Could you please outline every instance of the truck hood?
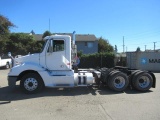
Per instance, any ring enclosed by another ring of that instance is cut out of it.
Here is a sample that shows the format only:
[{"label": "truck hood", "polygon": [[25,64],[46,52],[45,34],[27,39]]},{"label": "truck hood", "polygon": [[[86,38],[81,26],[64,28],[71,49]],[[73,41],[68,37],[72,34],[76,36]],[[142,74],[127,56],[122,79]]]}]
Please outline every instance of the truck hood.
[{"label": "truck hood", "polygon": [[39,53],[34,53],[36,54],[31,54],[19,57],[14,59],[14,65],[22,64],[27,62],[38,63],[39,63]]}]

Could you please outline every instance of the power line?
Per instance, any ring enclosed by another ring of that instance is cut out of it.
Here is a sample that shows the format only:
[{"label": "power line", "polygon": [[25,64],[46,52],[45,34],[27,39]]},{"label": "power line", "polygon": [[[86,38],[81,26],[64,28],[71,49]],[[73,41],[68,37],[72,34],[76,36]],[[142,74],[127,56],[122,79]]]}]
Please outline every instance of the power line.
[{"label": "power line", "polygon": [[[153,43],[154,42],[146,42],[148,43],[144,43],[132,44],[126,44],[131,46],[140,45],[145,45]],[[155,41],[156,43],[159,42],[160,42],[160,41]]]},{"label": "power line", "polygon": [[[150,42],[145,43],[131,44],[127,44],[125,45],[124,36],[123,37],[123,46],[122,44],[123,48],[123,52],[125,52],[125,46],[126,46],[126,50],[128,46],[129,49],[137,49],[133,46],[137,46],[140,47],[144,45],[145,46],[145,50],[149,49],[153,50],[153,48],[151,44],[152,43],[154,43],[154,50],[157,48],[155,47],[160,48],[159,46],[156,46],[156,43],[159,42],[160,42],[160,41]],[[116,47],[120,47],[122,46],[118,46]],[[127,51],[128,51],[129,50],[127,50]]]}]

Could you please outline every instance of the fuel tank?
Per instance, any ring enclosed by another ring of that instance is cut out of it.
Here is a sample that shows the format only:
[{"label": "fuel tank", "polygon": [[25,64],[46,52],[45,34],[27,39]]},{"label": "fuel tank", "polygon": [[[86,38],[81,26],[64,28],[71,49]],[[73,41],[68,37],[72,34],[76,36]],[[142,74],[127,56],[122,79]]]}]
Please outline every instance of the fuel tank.
[{"label": "fuel tank", "polygon": [[74,82],[75,86],[83,86],[92,85],[94,83],[94,79],[93,74],[88,72],[82,71],[81,72],[75,73],[74,74],[74,80],[75,84]]}]

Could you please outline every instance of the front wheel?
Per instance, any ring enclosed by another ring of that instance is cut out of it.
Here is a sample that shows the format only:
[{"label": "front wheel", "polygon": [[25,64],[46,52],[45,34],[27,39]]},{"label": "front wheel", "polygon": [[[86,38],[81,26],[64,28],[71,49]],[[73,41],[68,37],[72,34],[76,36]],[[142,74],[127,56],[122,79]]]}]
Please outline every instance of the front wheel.
[{"label": "front wheel", "polygon": [[37,93],[37,92],[41,91],[44,85],[42,78],[37,74],[35,73],[27,73],[29,74],[25,74],[22,78],[20,84],[20,86],[23,92],[29,94]]}]

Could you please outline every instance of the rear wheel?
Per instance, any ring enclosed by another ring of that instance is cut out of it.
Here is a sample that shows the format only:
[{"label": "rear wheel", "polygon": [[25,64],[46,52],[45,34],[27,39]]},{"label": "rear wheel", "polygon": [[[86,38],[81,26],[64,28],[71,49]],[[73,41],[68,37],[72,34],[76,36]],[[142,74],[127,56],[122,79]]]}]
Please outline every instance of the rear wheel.
[{"label": "rear wheel", "polygon": [[116,71],[114,72],[110,75],[110,76],[108,80],[108,84],[109,88],[115,91],[123,91],[128,87],[129,81],[127,75],[121,72],[117,71]]},{"label": "rear wheel", "polygon": [[20,85],[21,88],[23,92],[29,94],[36,93],[42,90],[42,89],[44,85],[44,84],[41,78],[38,74],[34,73],[29,73],[25,75],[24,75],[21,80]]},{"label": "rear wheel", "polygon": [[135,88],[136,89],[140,91],[145,91],[149,90],[152,86],[153,82],[153,78],[152,77],[149,73],[143,72],[140,72],[136,73],[133,77],[132,81],[133,85]]}]

